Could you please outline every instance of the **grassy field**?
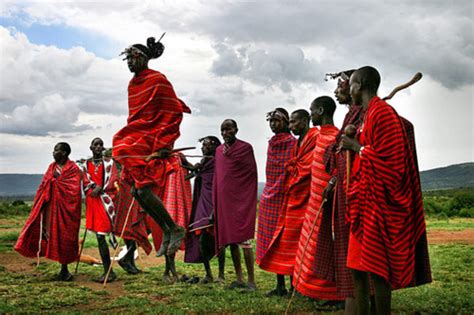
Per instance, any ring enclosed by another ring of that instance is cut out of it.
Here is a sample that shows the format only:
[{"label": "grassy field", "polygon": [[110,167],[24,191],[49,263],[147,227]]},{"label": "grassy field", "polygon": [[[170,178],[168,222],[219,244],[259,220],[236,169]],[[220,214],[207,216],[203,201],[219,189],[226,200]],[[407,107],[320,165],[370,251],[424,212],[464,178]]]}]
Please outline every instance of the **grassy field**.
[{"label": "grassy field", "polygon": [[[223,284],[195,285],[181,283],[166,285],[161,278],[164,269],[163,260],[153,257],[145,257],[141,263],[146,266],[143,273],[137,276],[131,276],[116,268],[120,280],[112,283],[104,290],[101,285],[90,280],[101,273],[101,266],[89,266],[81,264],[79,272],[72,283],[59,283],[51,280],[58,270],[58,264],[43,260],[39,267],[34,267],[34,260],[25,259],[12,251],[12,247],[25,220],[25,216],[0,217],[0,313],[81,313],[85,312],[100,313],[106,312],[121,313],[169,313],[173,314],[190,313],[284,313],[289,298],[267,298],[264,293],[274,286],[274,276],[256,268],[256,274],[258,289],[255,293],[246,293],[227,289]],[[474,245],[467,239],[465,243],[430,244],[430,252],[434,282],[425,286],[397,291],[393,295],[393,313],[410,314],[416,312],[446,314],[472,314],[474,310],[474,275],[472,269],[474,257]],[[428,233],[444,231],[451,233],[470,231],[474,230],[474,219],[453,218],[440,220],[428,220]],[[341,314],[342,309],[300,296],[296,296],[291,307],[291,313],[302,314],[310,313]],[[203,276],[203,271],[201,265],[193,265],[177,262],[177,269],[182,274]],[[226,285],[235,279],[230,257],[228,252],[226,268]],[[95,238],[90,235],[85,247],[87,252],[98,257]],[[215,259],[212,263],[214,274],[218,273]]]}]

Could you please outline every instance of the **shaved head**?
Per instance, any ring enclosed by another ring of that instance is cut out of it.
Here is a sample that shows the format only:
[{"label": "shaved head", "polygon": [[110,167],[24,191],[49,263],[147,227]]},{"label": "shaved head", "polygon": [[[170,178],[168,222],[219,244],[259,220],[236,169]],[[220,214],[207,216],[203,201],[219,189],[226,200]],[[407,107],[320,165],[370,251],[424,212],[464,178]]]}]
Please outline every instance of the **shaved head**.
[{"label": "shaved head", "polygon": [[360,83],[362,91],[365,90],[376,94],[380,85],[381,79],[379,72],[373,67],[369,66],[365,66],[358,69],[353,75],[356,82]]}]

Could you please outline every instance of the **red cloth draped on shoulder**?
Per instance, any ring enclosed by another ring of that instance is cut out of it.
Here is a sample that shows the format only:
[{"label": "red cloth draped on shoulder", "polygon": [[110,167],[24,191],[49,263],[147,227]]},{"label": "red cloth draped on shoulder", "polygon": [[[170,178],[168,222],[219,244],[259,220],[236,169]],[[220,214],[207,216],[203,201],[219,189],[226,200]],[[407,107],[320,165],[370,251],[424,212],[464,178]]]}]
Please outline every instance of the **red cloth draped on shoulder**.
[{"label": "red cloth draped on shoulder", "polygon": [[305,136],[299,147],[294,146],[293,157],[286,163],[286,192],[280,216],[270,245],[265,255],[260,262],[260,267],[265,270],[283,275],[292,275],[295,263],[295,257],[304,217],[308,204],[310,194],[311,176],[311,168],[313,157],[313,151],[316,144],[316,139],[319,132],[318,128],[311,128]]},{"label": "red cloth draped on shoulder", "polygon": [[213,183],[213,201],[215,212],[214,218],[216,238],[216,247],[220,248],[227,245],[240,243],[254,238],[255,230],[256,209],[257,197],[257,168],[252,146],[248,143],[237,139],[224,153],[223,151],[225,144],[220,145],[216,150],[215,161],[215,167]]},{"label": "red cloth draped on shoulder", "polygon": [[119,182],[119,190],[116,202],[116,218],[114,226],[114,234],[120,238],[124,226],[127,214],[130,208],[130,215],[125,228],[123,238],[129,240],[135,240],[139,246],[143,248],[147,255],[151,254],[152,247],[148,239],[147,223],[146,222],[147,214],[142,209],[131,193],[132,186],[128,181],[123,178]]},{"label": "red cloth draped on shoulder", "polygon": [[40,224],[41,214],[43,214],[43,236],[40,255],[63,264],[68,264],[77,260],[78,256],[78,242],[81,217],[81,172],[78,166],[73,162],[68,159],[61,170],[61,174],[55,178],[54,173],[58,163],[53,162],[48,168],[36,193],[31,213],[22,230],[14,249],[24,256],[29,257],[36,257],[38,250],[40,231]]},{"label": "red cloth draped on shoulder", "polygon": [[[174,167],[174,171],[168,173],[166,177],[165,191],[163,197],[163,203],[170,216],[176,224],[186,229],[189,223],[192,209],[192,199],[191,184],[189,180],[185,180],[185,177],[188,173],[188,171],[182,167],[182,164],[180,154],[170,156],[169,161]],[[155,231],[153,234],[153,239],[161,237]],[[184,241],[179,249],[184,250]]]},{"label": "red cloth draped on shoulder", "polygon": [[143,156],[147,156],[161,149],[172,149],[180,134],[179,127],[183,117],[183,113],[191,113],[190,109],[177,97],[171,84],[164,75],[157,71],[146,69],[131,79],[128,89],[129,101],[129,114],[126,126],[116,133],[113,139],[113,157],[127,170],[127,175],[134,183],[136,188],[141,188],[148,185],[156,185],[163,188],[165,181],[165,177],[168,170],[165,159],[156,159],[146,162]]},{"label": "red cloth draped on shoulder", "polygon": [[260,198],[258,214],[258,226],[256,244],[256,262],[258,265],[265,254],[272,239],[277,223],[279,214],[283,203],[285,192],[284,186],[285,182],[285,163],[291,158],[294,147],[298,140],[289,133],[280,133],[275,135],[269,140],[267,153],[266,172],[266,183]]},{"label": "red cloth draped on shoulder", "polygon": [[[338,296],[335,280],[326,280],[317,276],[315,272],[315,266],[316,254],[319,248],[327,246],[326,244],[320,244],[328,240],[318,238],[319,231],[323,229],[330,230],[331,226],[330,214],[326,209],[331,208],[330,202],[326,202],[325,206],[320,210],[322,200],[322,193],[331,177],[325,170],[324,159],[324,153],[328,145],[332,143],[339,131],[334,125],[323,125],[317,135],[311,169],[311,190],[307,208],[304,218],[296,254],[295,267],[293,274],[293,284],[297,291],[304,295],[315,299],[332,300],[345,299]],[[327,256],[332,256],[332,252],[327,252]]]},{"label": "red cloth draped on shoulder", "polygon": [[[337,290],[339,295],[345,297],[353,297],[353,282],[350,270],[346,265],[347,256],[349,236],[349,225],[346,221],[346,189],[344,184],[346,173],[346,150],[339,152],[337,150],[346,125],[352,124],[358,129],[362,123],[363,111],[363,106],[351,105],[345,117],[341,128],[333,143],[328,146],[324,155],[324,162],[328,173],[337,178],[333,201],[335,205],[326,209],[322,219],[325,222],[321,225],[329,228],[320,230],[318,234],[318,248],[315,254],[314,263],[314,272],[319,278],[332,281],[336,281]],[[355,154],[351,152],[351,160]],[[334,232],[334,241],[332,238],[332,232]]]},{"label": "red cloth draped on shoulder", "polygon": [[415,261],[419,242],[427,246],[424,236],[426,232],[418,170],[407,133],[401,119],[392,107],[378,97],[374,97],[369,103],[362,129],[358,134],[359,141],[364,147],[361,157],[356,156],[351,176],[351,185],[348,195],[348,216],[351,226],[351,237],[355,238],[360,246],[360,254],[355,262],[352,256],[350,245],[348,256],[348,267],[376,274],[386,279],[394,289],[425,283],[431,281],[430,268],[422,270],[426,275],[419,275],[416,268],[421,265]]}]

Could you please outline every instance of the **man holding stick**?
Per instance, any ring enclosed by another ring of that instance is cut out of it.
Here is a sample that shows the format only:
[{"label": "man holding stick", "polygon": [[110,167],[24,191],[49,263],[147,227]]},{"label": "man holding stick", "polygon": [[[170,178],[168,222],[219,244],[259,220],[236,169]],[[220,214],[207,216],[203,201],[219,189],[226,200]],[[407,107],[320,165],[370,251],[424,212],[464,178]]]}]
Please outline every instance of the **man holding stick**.
[{"label": "man holding stick", "polygon": [[167,174],[174,171],[180,166],[176,159],[168,159],[175,143],[180,134],[179,127],[183,117],[183,113],[190,113],[190,109],[177,97],[170,83],[163,74],[148,68],[148,60],[160,57],[165,47],[153,38],[148,38],[147,45],[137,44],[131,46],[124,51],[129,69],[135,74],[128,87],[129,99],[129,115],[126,126],[115,134],[113,141],[113,157],[123,165],[124,178],[133,185],[133,195],[145,212],[149,214],[164,232],[165,246],[168,255],[174,254],[180,246],[185,233],[184,229],[175,224],[162,203]]},{"label": "man holding stick", "polygon": [[380,84],[380,75],[374,67],[365,66],[353,73],[350,79],[350,93],[354,102],[362,105],[366,112],[361,126],[358,130],[356,140],[344,135],[341,138],[341,146],[356,153],[350,179],[350,187],[348,193],[348,215],[350,223],[350,230],[347,265],[352,271],[355,288],[356,309],[358,314],[369,314],[369,274],[374,283],[376,314],[390,314],[391,302],[391,290],[422,284],[431,281],[427,251],[426,232],[419,176],[414,153],[407,132],[401,119],[393,108],[377,96],[377,91]]}]

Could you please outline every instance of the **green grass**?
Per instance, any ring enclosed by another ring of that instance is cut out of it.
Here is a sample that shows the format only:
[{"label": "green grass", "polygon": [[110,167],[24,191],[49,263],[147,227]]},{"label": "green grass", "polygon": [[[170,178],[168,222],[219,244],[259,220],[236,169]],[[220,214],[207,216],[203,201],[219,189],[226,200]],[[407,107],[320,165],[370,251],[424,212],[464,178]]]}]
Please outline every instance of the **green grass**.
[{"label": "green grass", "polygon": [[[165,284],[161,278],[164,269],[163,265],[145,269],[145,273],[135,276],[127,275],[118,266],[115,270],[123,286],[123,294],[112,296],[108,290],[93,290],[76,282],[60,283],[51,280],[59,268],[59,264],[44,261],[35,271],[24,272],[10,272],[0,265],[0,313],[80,313],[85,312],[104,313],[129,313],[151,314],[155,313],[184,314],[216,313],[275,314],[283,313],[288,302],[288,298],[267,298],[264,293],[273,288],[275,281],[274,275],[255,268],[258,290],[254,293],[242,293],[232,290],[228,290],[220,284],[200,285],[191,285],[180,283],[172,285]],[[472,269],[474,258],[474,246],[464,245],[433,245],[429,247],[434,283],[420,287],[401,290],[393,292],[393,313],[411,314],[415,312],[444,314],[467,313],[474,313],[474,275]],[[296,296],[291,308],[292,313],[309,313],[320,312],[325,314],[340,313],[341,311],[304,297]],[[10,252],[26,216],[10,218],[6,224],[13,226],[14,230],[5,229],[0,232],[0,256]],[[474,227],[474,219],[465,219],[453,218],[448,220],[427,220],[428,229],[461,230]],[[177,261],[177,270],[190,276],[197,275],[202,277],[204,272],[201,264],[187,264]],[[101,267],[80,264],[79,276],[92,279],[101,273]],[[229,252],[227,250],[226,271],[227,285],[235,279]],[[85,247],[97,247],[95,235],[89,232]],[[213,273],[217,275],[217,262],[214,258],[212,262]],[[80,237],[84,236],[82,229]]]}]

